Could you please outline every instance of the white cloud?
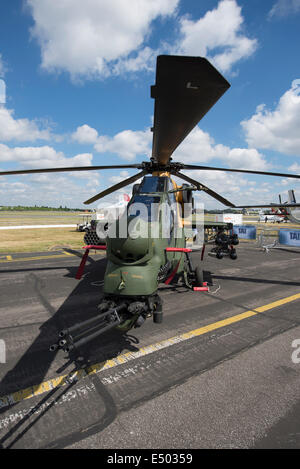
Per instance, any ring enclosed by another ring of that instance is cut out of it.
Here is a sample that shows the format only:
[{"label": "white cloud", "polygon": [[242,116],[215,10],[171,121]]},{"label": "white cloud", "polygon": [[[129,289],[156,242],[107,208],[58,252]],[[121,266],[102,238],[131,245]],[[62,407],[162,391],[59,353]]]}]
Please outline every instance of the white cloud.
[{"label": "white cloud", "polygon": [[93,155],[89,153],[79,154],[70,158],[66,158],[62,152],[58,152],[50,146],[32,147],[17,147],[11,148],[4,144],[0,144],[0,162],[18,162],[25,166],[32,167],[46,168],[57,167],[84,166],[91,166]]},{"label": "white cloud", "polygon": [[261,154],[254,148],[231,148],[222,144],[215,144],[213,138],[208,133],[203,131],[198,127],[195,128],[173,154],[173,160],[189,163],[207,163],[213,159],[217,158],[223,161],[228,165],[239,169],[248,169],[263,170],[269,166]]},{"label": "white cloud", "polygon": [[180,19],[180,32],[182,37],[180,43],[177,47],[178,53],[186,55],[204,56],[208,58],[217,68],[223,72],[228,72],[236,62],[253,54],[257,47],[257,40],[246,37],[243,32],[243,17],[241,13],[241,7],[238,6],[235,0],[222,0],[215,9],[208,11],[201,19],[194,21],[185,17]]},{"label": "white cloud", "polygon": [[[173,159],[179,161],[187,163],[206,163],[216,158],[220,159],[232,167],[244,168],[261,170],[266,169],[268,165],[263,156],[254,148],[231,148],[221,144],[215,144],[214,140],[209,134],[196,126],[173,154]],[[85,124],[78,127],[76,131],[72,134],[72,138],[79,143],[94,143],[94,148],[96,152],[103,153],[107,152],[113,153],[126,160],[133,160],[138,156],[142,156],[147,160],[151,153],[152,133],[149,129],[142,131],[125,130],[112,137],[108,136],[99,136],[97,130]]]},{"label": "white cloud", "polygon": [[[215,144],[214,140],[209,134],[198,127],[196,127],[174,153],[173,157],[174,161],[179,161],[191,164],[194,163],[208,163],[215,159],[219,159],[228,166],[243,169],[248,169],[263,170],[269,167],[263,156],[255,148],[231,148],[221,144]],[[210,171],[184,171],[185,173],[198,180],[238,205],[244,203],[254,203],[258,200],[256,184],[255,181],[249,181],[246,177],[239,174],[230,174],[222,172]],[[139,153],[142,147],[150,153],[150,146],[152,135],[150,131],[125,131],[113,137],[99,137],[100,143],[99,150],[113,152],[124,158],[133,160]],[[202,192],[199,197],[205,202],[206,208],[221,207],[219,203]],[[260,198],[258,203],[272,200],[272,193],[266,188],[262,188],[260,192]],[[115,184],[129,176],[129,172],[125,171],[108,179],[111,184]],[[130,192],[131,186],[127,186]],[[147,151],[143,152],[144,156]],[[180,179],[180,183],[184,182]]]},{"label": "white cloud", "polygon": [[0,107],[0,140],[5,141],[17,140],[18,141],[34,141],[40,139],[46,140],[50,139],[50,133],[48,129],[41,130],[35,121],[31,121],[26,118],[19,119],[15,119],[13,115],[14,111],[7,109],[3,107]]},{"label": "white cloud", "polygon": [[295,163],[291,165],[288,169],[290,171],[296,174],[300,174],[300,165],[297,163]]},{"label": "white cloud", "polygon": [[112,137],[104,135],[99,135],[96,129],[93,128],[86,124],[78,127],[72,135],[72,139],[77,142],[83,144],[94,144],[94,149],[99,153],[107,153],[105,152],[113,153],[126,160],[132,160],[136,158],[136,156],[143,155],[146,159],[150,154],[151,150],[152,134],[149,128],[144,131],[139,131],[125,130],[118,133]]},{"label": "white cloud", "polygon": [[17,182],[10,183],[8,182],[4,182],[0,181],[0,193],[6,193],[8,189],[9,190],[11,194],[17,194],[26,192],[26,191],[29,187],[28,185],[23,183]]},{"label": "white cloud", "polygon": [[[40,204],[56,206],[62,205],[66,205],[70,207],[82,206],[82,202],[99,190],[100,180],[99,182],[100,174],[96,171],[75,171],[77,172],[33,174],[17,176],[23,182],[10,182],[8,177],[4,182],[1,176],[0,185],[0,189],[2,204],[16,205],[20,203],[27,204]],[[0,144],[0,162],[12,162],[20,164],[22,168],[33,168],[70,167],[91,166],[93,155],[89,153],[79,154],[68,159],[62,152],[58,152],[50,146],[34,147],[18,147],[10,148],[4,144]]]},{"label": "white cloud", "polygon": [[[263,156],[255,148],[233,148],[220,144],[216,144],[211,136],[197,126],[173,154],[174,161],[181,161],[187,163],[208,163],[215,159],[219,159],[230,167],[261,170],[266,169],[268,165]],[[243,175],[212,171],[191,171],[186,173],[231,200],[237,204],[245,202],[254,203],[257,199],[257,190],[255,181],[250,181]],[[148,160],[146,155],[150,154],[151,148],[152,134],[149,129],[145,131],[126,130],[111,137],[98,135],[97,142],[94,146],[95,150],[102,152],[112,152],[123,158],[131,160],[142,154]],[[75,133],[78,138],[88,142],[90,135],[95,136],[97,131],[86,125],[78,127]],[[118,174],[110,177],[107,184],[115,184],[130,176],[127,171],[123,171]],[[221,207],[221,204],[202,193],[199,195],[204,200],[207,208]],[[265,202],[266,195],[271,199],[271,194],[267,188],[262,188],[261,202]],[[127,191],[131,192],[131,186],[128,186]]]},{"label": "white cloud", "polygon": [[99,180],[99,173],[96,171],[82,171],[78,172],[55,173],[46,173],[38,174],[26,175],[26,181],[28,177],[28,182],[33,183],[49,184],[51,185],[55,183],[57,187],[63,187],[71,181],[72,181],[72,184],[81,180],[84,181],[85,188],[93,188],[97,189],[100,183]]},{"label": "white cloud", "polygon": [[[34,147],[18,147],[10,148],[4,144],[0,144],[0,162],[9,162],[20,163],[22,167],[33,168],[73,167],[87,166],[91,166],[92,164],[93,155],[89,153],[78,154],[70,158],[65,157],[62,152],[58,152],[50,146]],[[99,182],[99,174],[95,171],[78,171],[74,172],[64,173],[68,176],[80,180],[80,179],[84,180],[87,186],[98,186]],[[38,174],[27,176],[30,180],[40,182],[47,182],[56,180],[57,184],[59,183],[59,177],[62,176],[58,173],[53,174]]]},{"label": "white cloud", "polygon": [[26,176],[26,184],[24,178],[24,182],[0,182],[1,203],[4,205],[45,205],[58,207],[61,205],[71,207],[83,207],[83,201],[100,191],[98,186],[86,186],[79,185],[75,179],[71,179],[69,176],[55,175],[42,175],[46,176],[40,180],[33,180],[36,176]]},{"label": "white cloud", "polygon": [[109,152],[117,154],[120,157],[127,160],[134,160],[137,155],[142,155],[147,158],[151,152],[152,132],[148,129],[144,131],[139,131],[125,130],[117,134],[113,137],[105,136],[99,136],[97,142],[94,146],[94,148],[97,152],[102,153]]},{"label": "white cloud", "polygon": [[[42,67],[49,71],[68,71],[73,79],[91,78],[104,78],[112,74],[119,74],[144,70],[154,70],[156,54],[165,53],[204,56],[211,60],[217,68],[224,72],[228,72],[236,62],[253,54],[257,47],[257,40],[247,37],[244,31],[244,18],[236,0],[221,0],[216,8],[208,11],[202,18],[191,20],[188,16],[176,17],[179,0],[103,0],[62,0],[58,1],[50,0],[27,0],[34,20],[34,25],[31,32],[41,46]],[[159,43],[156,51],[149,46],[149,39],[152,33],[153,21],[159,17],[174,17],[173,28],[179,38],[174,45],[167,37]]]},{"label": "white cloud", "polygon": [[[274,184],[268,183],[264,183],[262,177],[262,182],[250,181],[247,176],[241,174],[227,173],[216,171],[183,171],[188,175],[199,182],[202,183],[234,204],[239,205],[253,204],[253,205],[270,203],[278,200],[278,193],[281,191],[274,188]],[[204,203],[206,209],[225,208],[224,205],[218,202],[206,194],[202,191],[194,193],[198,201]],[[178,180],[182,184],[182,180]]]},{"label": "white cloud", "polygon": [[269,13],[269,18],[276,17],[283,17],[300,12],[300,0],[277,0],[273,6]]},{"label": "white cloud", "polygon": [[[251,202],[254,200],[255,188],[249,184],[249,181],[244,177],[240,175],[232,174],[216,171],[200,171],[196,170],[194,171],[182,171],[187,175],[210,188],[236,205],[240,205],[245,201],[249,201],[249,196]],[[225,208],[223,204],[220,203],[215,199],[209,196],[205,192],[202,191],[194,193],[198,201],[205,204],[205,209],[211,209],[215,207],[221,208]],[[178,179],[181,185],[184,181]]]},{"label": "white cloud", "polygon": [[173,159],[177,161],[181,161],[187,163],[191,162],[192,163],[202,163],[207,162],[214,158],[220,154],[224,153],[225,149],[224,145],[214,145],[214,141],[212,137],[206,132],[202,131],[197,125],[187,137],[175,151],[173,155]]},{"label": "white cloud", "polygon": [[109,182],[113,185],[114,184],[116,184],[124,180],[129,177],[129,175],[128,171],[121,171],[119,175],[112,176],[109,178]]},{"label": "white cloud", "polygon": [[291,88],[282,95],[274,111],[268,110],[264,104],[258,106],[254,115],[248,120],[243,121],[241,124],[246,134],[246,140],[251,147],[261,148],[273,150],[292,155],[300,156],[300,135],[299,131],[300,125],[300,79],[293,81]]},{"label": "white cloud", "polygon": [[[6,101],[6,85],[4,80],[0,78],[0,108],[5,105]],[[1,77],[1,72],[0,75]]]},{"label": "white cloud", "polygon": [[258,152],[255,148],[231,148],[225,147],[225,153],[221,157],[223,161],[228,163],[229,166],[241,169],[266,170],[270,165],[263,159],[263,155]]},{"label": "white cloud", "polygon": [[155,63],[156,57],[160,52],[154,50],[149,47],[145,47],[137,52],[136,56],[132,58],[120,58],[117,62],[113,67],[113,73],[118,75],[122,73],[142,71],[142,70],[149,71],[153,70],[155,67]]},{"label": "white cloud", "polygon": [[[80,76],[105,76],[111,72],[111,68],[118,59],[122,60],[130,54],[139,50],[150,33],[152,21],[157,18],[172,15],[175,11],[179,0],[125,0],[85,0],[58,0],[26,0],[31,9],[33,18],[35,23],[32,29],[32,34],[38,41],[41,47],[42,61],[42,67],[50,71],[56,71],[67,70],[73,77]],[[129,67],[134,67],[133,62]]]},{"label": "white cloud", "polygon": [[77,127],[76,131],[72,134],[72,139],[77,142],[83,144],[87,144],[96,143],[98,138],[98,131],[86,124],[83,125],[78,127]]}]

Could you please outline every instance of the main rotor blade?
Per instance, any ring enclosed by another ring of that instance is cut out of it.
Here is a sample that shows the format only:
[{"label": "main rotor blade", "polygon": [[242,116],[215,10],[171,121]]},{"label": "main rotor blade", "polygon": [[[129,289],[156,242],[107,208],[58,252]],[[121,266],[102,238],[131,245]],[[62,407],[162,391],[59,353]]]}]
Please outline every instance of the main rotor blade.
[{"label": "main rotor blade", "polygon": [[240,206],[236,206],[236,208],[287,208],[300,207],[300,203],[286,204],[277,204],[273,203],[275,204],[263,205],[250,205]]},{"label": "main rotor blade", "polygon": [[156,84],[151,87],[151,97],[155,98],[152,158],[160,164],[165,165],[169,162],[172,153],[202,118],[230,86],[221,74],[203,57],[172,56],[162,55],[157,57]]},{"label": "main rotor blade", "polygon": [[196,186],[198,190],[202,190],[215,199],[222,203],[226,206],[234,208],[236,206],[229,201],[206,186],[193,179],[186,175],[179,172],[173,172],[171,173],[182,179]]},{"label": "main rotor blade", "polygon": [[192,170],[207,170],[218,171],[233,172],[249,174],[267,175],[271,176],[275,176],[293,178],[300,179],[300,175],[296,175],[285,173],[270,172],[264,171],[248,170],[223,168],[211,167],[196,165],[188,165],[184,164],[181,169]]},{"label": "main rotor blade", "polygon": [[10,175],[27,174],[39,173],[58,172],[86,171],[94,170],[115,169],[129,169],[131,168],[136,169],[140,169],[142,166],[139,164],[134,164],[130,165],[119,165],[97,166],[89,166],[69,167],[53,168],[35,169],[23,170],[1,171],[0,176]]},{"label": "main rotor blade", "polygon": [[115,191],[119,190],[119,189],[132,183],[139,179],[148,173],[148,172],[144,170],[131,177],[126,179],[115,185],[114,185],[107,189],[99,193],[93,197],[83,203],[87,205],[92,203],[99,199],[104,197]]}]

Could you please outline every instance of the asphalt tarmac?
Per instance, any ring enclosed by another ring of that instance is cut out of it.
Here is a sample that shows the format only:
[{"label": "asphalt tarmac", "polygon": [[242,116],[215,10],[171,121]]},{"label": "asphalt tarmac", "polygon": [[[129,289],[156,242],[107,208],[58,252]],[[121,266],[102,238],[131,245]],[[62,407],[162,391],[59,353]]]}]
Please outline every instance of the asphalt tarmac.
[{"label": "asphalt tarmac", "polygon": [[[219,259],[206,255],[203,264],[206,279],[210,285],[210,292],[192,292],[183,287],[161,286],[160,293],[164,303],[164,322],[156,325],[149,318],[141,328],[131,330],[126,335],[113,329],[83,348],[80,355],[70,357],[62,351],[50,353],[49,346],[57,341],[58,330],[93,315],[100,300],[106,261],[104,254],[90,254],[83,279],[77,281],[75,276],[81,257],[80,251],[0,255],[0,339],[5,346],[6,363],[0,363],[0,445],[4,448],[254,448],[300,447],[300,250],[288,248],[275,249],[267,253],[248,243],[238,245],[238,260]],[[195,266],[200,260],[197,253],[192,256]]]}]

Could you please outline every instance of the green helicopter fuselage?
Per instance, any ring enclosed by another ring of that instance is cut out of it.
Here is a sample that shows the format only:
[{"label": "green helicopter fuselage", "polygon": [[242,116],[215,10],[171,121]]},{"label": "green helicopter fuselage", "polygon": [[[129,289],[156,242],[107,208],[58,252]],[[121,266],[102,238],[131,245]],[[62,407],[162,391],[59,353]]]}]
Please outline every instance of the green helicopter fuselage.
[{"label": "green helicopter fuselage", "polygon": [[184,270],[184,252],[168,252],[165,248],[185,248],[185,238],[181,220],[180,205],[176,192],[170,192],[177,185],[167,176],[149,176],[144,178],[142,182],[138,187],[123,214],[110,229],[107,239],[107,258],[108,262],[104,279],[104,294],[124,297],[133,296],[137,297],[153,295],[157,290],[159,282],[164,280],[167,276],[175,272],[178,276]]}]

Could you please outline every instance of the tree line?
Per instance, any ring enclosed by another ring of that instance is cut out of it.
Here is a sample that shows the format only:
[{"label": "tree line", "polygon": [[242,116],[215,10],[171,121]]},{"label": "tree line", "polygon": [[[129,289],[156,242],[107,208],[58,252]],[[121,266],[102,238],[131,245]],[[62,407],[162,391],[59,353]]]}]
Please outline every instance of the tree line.
[{"label": "tree line", "polygon": [[26,206],[18,205],[16,206],[0,206],[0,209],[4,211],[64,211],[68,212],[69,211],[73,211],[71,212],[77,211],[81,212],[83,210],[79,208],[70,208],[61,206],[59,207],[39,206],[36,205],[32,206]]}]

